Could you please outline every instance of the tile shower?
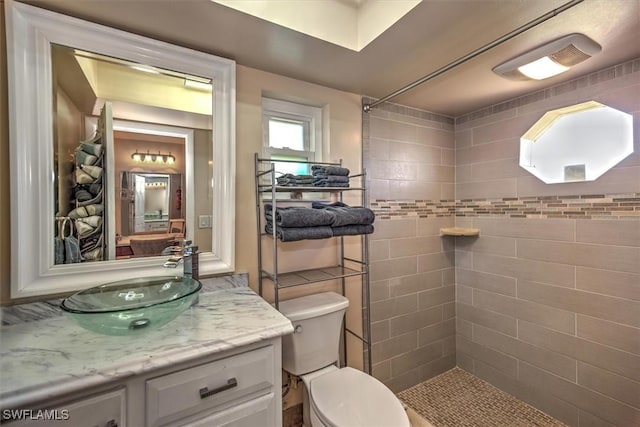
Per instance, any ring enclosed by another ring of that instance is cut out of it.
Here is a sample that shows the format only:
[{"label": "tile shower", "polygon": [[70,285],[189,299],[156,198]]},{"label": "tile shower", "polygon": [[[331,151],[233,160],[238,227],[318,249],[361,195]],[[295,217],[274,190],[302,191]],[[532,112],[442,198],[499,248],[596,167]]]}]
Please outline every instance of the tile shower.
[{"label": "tile shower", "polygon": [[[458,366],[572,426],[634,425],[640,423],[640,129],[640,58],[635,60],[454,119],[388,103],[363,116],[364,162],[371,184],[370,202],[378,217],[371,243],[373,374],[397,392]],[[634,115],[635,152],[594,182],[546,185],[518,166],[519,137],[547,110],[592,99]],[[480,237],[439,237],[439,227],[454,226],[480,228]]]}]

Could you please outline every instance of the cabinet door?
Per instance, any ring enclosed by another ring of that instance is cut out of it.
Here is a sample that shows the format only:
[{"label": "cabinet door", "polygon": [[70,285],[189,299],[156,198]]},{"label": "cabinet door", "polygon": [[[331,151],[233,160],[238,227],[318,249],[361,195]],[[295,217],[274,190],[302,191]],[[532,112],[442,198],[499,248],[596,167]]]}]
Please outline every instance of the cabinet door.
[{"label": "cabinet door", "polygon": [[119,390],[76,401],[54,408],[43,410],[34,410],[23,413],[23,420],[9,424],[13,427],[120,427],[126,426],[125,405],[126,389]]},{"label": "cabinet door", "polygon": [[190,421],[179,426],[184,427],[209,427],[213,426],[228,427],[257,427],[255,426],[267,427],[274,426],[275,422],[275,411],[274,392],[269,394],[232,407],[222,411],[207,415],[202,418]]}]

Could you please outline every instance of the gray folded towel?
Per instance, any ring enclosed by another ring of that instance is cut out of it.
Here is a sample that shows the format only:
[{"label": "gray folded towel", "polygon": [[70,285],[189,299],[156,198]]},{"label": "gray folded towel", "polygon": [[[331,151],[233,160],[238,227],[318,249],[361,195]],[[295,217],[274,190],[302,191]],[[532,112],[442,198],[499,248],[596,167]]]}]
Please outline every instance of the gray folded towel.
[{"label": "gray folded towel", "polygon": [[313,175],[320,174],[333,175],[348,176],[350,172],[349,169],[341,167],[334,166],[312,165],[311,167]]},{"label": "gray folded towel", "polygon": [[[280,227],[304,227],[327,226],[331,225],[335,219],[335,214],[328,210],[322,210],[303,207],[284,207],[282,208],[276,208],[275,219],[275,223]],[[272,221],[272,204],[264,204],[265,214],[266,221]]]},{"label": "gray folded towel", "polygon": [[329,204],[315,201],[311,203],[313,209],[323,210],[327,210],[335,214],[335,219],[331,225],[333,227],[337,227],[351,225],[371,225],[375,220],[375,215],[372,210],[364,207],[351,207],[341,202],[335,202]]},{"label": "gray folded towel", "polygon": [[[333,237],[332,228],[328,226],[318,226],[314,227],[276,227],[276,235],[278,239],[284,242],[291,241],[295,241],[311,239],[321,239]],[[273,234],[273,226],[271,222],[268,222],[265,226],[265,231],[269,234]]]},{"label": "gray folded towel", "polygon": [[354,235],[370,234],[374,232],[374,227],[370,224],[366,225],[350,225],[334,227],[331,227],[331,229],[333,236]]},{"label": "gray folded towel", "polygon": [[312,182],[322,181],[321,180],[331,183],[349,183],[349,177],[347,176],[333,175],[327,175],[325,176],[317,176],[313,178]]},{"label": "gray folded towel", "polygon": [[348,182],[330,182],[326,180],[322,179],[324,180],[318,180],[313,182],[313,186],[316,187],[337,187],[346,188],[350,187]]}]

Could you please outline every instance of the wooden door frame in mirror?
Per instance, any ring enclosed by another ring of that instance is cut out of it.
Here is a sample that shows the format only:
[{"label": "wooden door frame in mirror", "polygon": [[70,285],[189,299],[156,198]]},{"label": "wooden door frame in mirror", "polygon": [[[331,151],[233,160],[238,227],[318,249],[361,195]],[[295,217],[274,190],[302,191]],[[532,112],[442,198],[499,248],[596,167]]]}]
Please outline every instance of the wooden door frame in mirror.
[{"label": "wooden door frame in mirror", "polygon": [[134,277],[168,274],[159,258],[116,260],[78,264],[54,265],[53,140],[51,66],[51,47],[53,43],[194,75],[211,78],[213,86],[213,116],[214,122],[212,144],[214,166],[212,184],[212,251],[200,255],[200,275],[231,272],[234,268],[235,224],[235,62],[230,60],[158,41],[9,0],[5,0],[7,41],[10,156],[11,166],[11,298],[17,298],[68,292],[93,286],[98,282],[116,281]]}]

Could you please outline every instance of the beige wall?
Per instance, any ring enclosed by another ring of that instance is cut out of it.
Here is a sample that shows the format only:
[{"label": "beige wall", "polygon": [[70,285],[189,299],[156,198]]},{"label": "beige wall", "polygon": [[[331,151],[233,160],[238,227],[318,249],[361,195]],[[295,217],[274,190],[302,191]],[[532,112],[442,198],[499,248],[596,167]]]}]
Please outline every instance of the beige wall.
[{"label": "beige wall", "polygon": [[[257,236],[254,170],[254,153],[262,151],[262,95],[324,108],[324,120],[325,128],[323,138],[329,145],[329,160],[343,159],[343,165],[355,171],[361,169],[361,119],[360,96],[273,74],[242,66],[237,66],[236,127],[236,270],[249,273],[250,285],[257,290]],[[331,250],[332,243],[325,241],[290,243],[282,245],[283,270],[302,269],[318,254],[316,250]],[[284,294],[285,298],[304,291],[309,292],[316,288],[295,291]],[[271,300],[270,291],[266,298]]]},{"label": "beige wall", "polygon": [[452,226],[455,218],[446,210],[444,214],[426,211],[444,200],[453,200],[454,186],[454,142],[453,119],[392,104],[384,104],[364,116],[364,158],[371,184],[371,206],[376,212],[375,232],[371,237],[371,306],[373,375],[397,392],[430,378],[455,366],[455,325],[454,240],[438,236],[440,227]]},{"label": "beige wall", "polygon": [[[640,81],[640,64],[638,60],[512,101],[510,107],[494,106],[456,120],[456,195],[472,213],[473,205],[492,204],[497,211],[503,206],[524,204],[528,207],[489,215],[456,217],[456,226],[472,226],[480,229],[480,238],[456,238],[457,365],[572,426],[637,425],[640,420]],[[632,114],[635,122],[635,152],[594,182],[546,185],[518,166],[519,137],[547,110],[589,100],[595,100]],[[523,209],[537,209],[539,213],[527,218],[511,217],[524,215]]]}]

